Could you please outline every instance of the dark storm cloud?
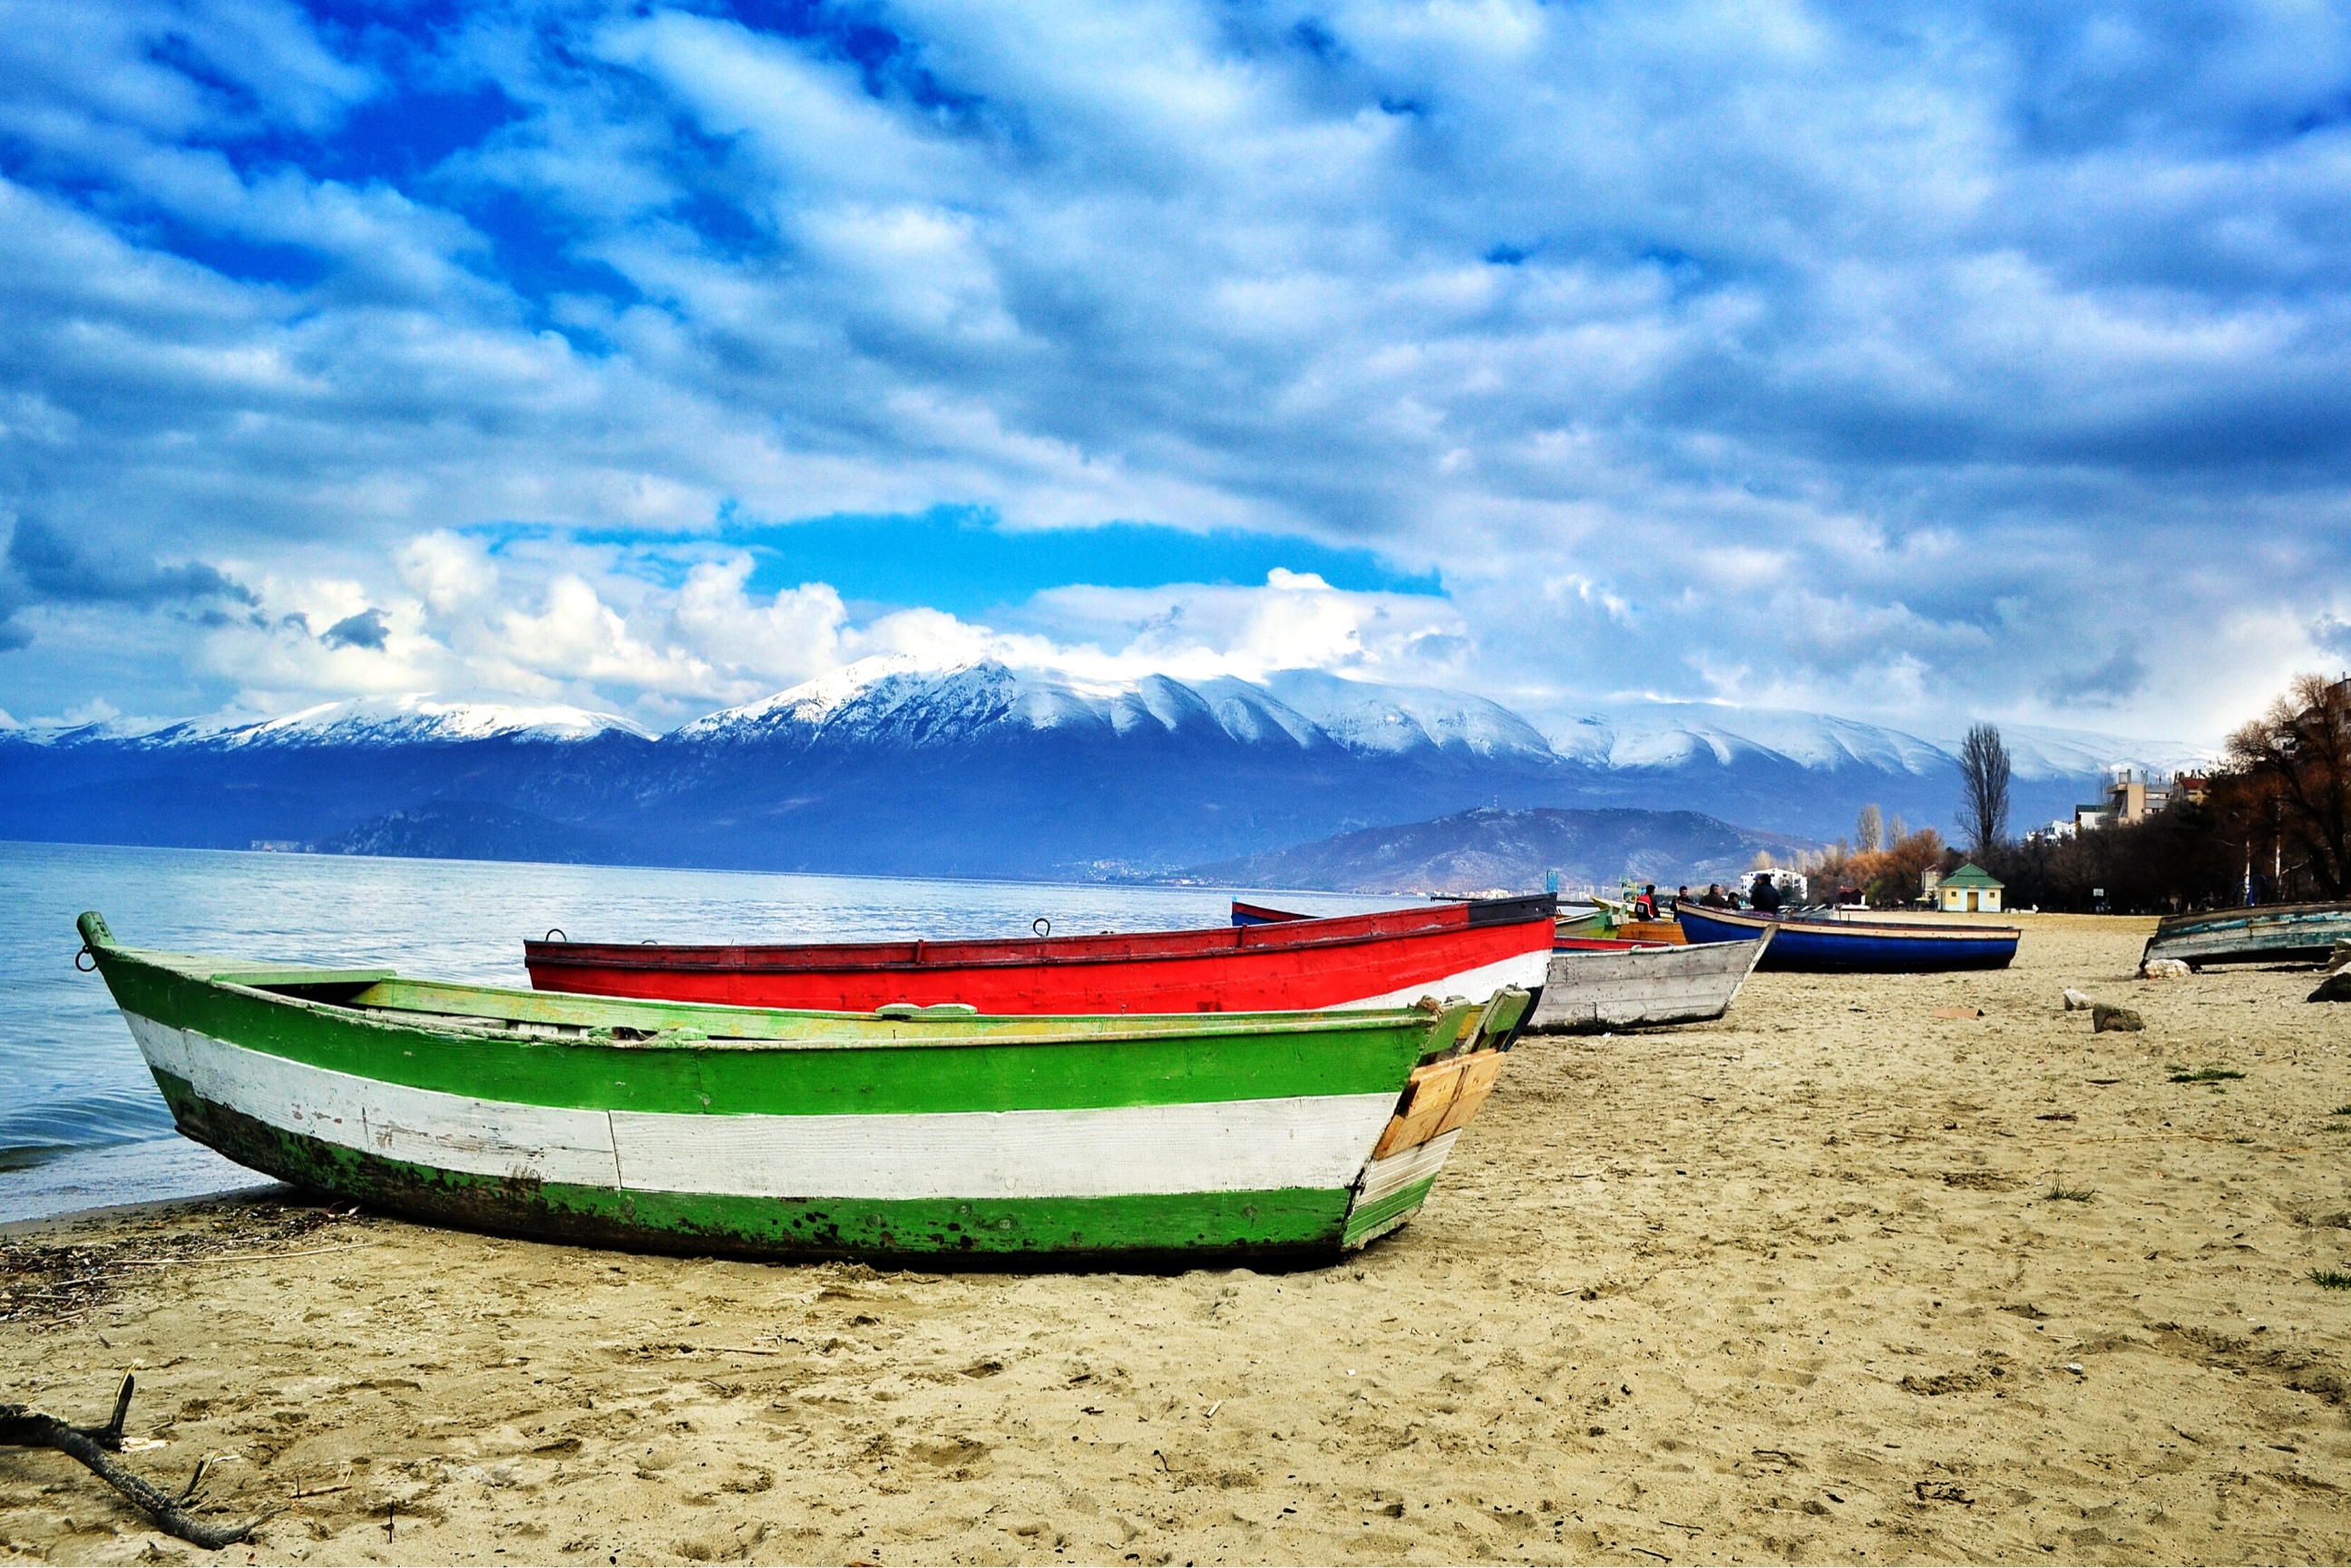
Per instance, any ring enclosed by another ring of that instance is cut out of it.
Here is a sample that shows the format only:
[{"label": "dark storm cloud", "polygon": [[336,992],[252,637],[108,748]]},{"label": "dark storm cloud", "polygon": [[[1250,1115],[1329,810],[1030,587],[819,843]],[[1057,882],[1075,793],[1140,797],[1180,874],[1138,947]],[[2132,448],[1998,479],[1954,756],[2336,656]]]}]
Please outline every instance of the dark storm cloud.
[{"label": "dark storm cloud", "polygon": [[329,648],[347,647],[381,651],[384,647],[388,634],[385,612],[380,609],[371,608],[334,622],[319,637],[320,642]]},{"label": "dark storm cloud", "polygon": [[167,604],[225,601],[249,606],[260,602],[255,591],[209,565],[198,562],[170,566],[114,554],[92,555],[39,520],[20,517],[14,526],[5,559],[24,589],[24,601],[48,601],[73,604],[120,604],[144,609]]},{"label": "dark storm cloud", "polygon": [[2146,684],[2148,670],[2137,653],[2123,650],[2095,668],[2076,674],[2061,674],[2045,684],[2043,695],[2053,706],[2061,707],[2113,706],[2138,693]]}]

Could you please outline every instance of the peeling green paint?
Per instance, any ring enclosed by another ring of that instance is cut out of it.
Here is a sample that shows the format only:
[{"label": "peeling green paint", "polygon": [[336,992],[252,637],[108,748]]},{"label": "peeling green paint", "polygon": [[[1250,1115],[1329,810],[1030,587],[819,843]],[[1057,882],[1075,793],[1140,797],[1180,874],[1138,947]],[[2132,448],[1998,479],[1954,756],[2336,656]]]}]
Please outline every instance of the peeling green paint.
[{"label": "peeling green paint", "polygon": [[1342,1244],[1348,1248],[1359,1248],[1403,1224],[1420,1210],[1433,1186],[1435,1178],[1433,1175],[1360,1207],[1346,1217]]},{"label": "peeling green paint", "polygon": [[200,1097],[185,1081],[160,1071],[155,1075],[183,1132],[239,1163],[293,1184],[431,1221],[544,1239],[639,1249],[783,1258],[923,1259],[935,1268],[941,1256],[997,1262],[1050,1257],[1056,1264],[1095,1259],[1132,1265],[1199,1260],[1196,1254],[1327,1257],[1341,1250],[1350,1195],[1345,1189],[1303,1189],[1091,1198],[871,1200],[772,1198],[655,1192],[464,1175],[378,1155],[287,1132]]}]

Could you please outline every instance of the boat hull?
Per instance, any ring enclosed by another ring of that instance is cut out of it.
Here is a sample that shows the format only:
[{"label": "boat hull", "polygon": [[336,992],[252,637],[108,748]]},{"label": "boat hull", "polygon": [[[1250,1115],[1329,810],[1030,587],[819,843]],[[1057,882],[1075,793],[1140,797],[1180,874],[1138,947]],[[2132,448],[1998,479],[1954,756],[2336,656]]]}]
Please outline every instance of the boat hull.
[{"label": "boat hull", "polygon": [[2141,960],[2179,959],[2195,967],[2241,963],[2299,964],[2326,962],[2336,944],[2351,941],[2351,903],[2260,906],[2165,917],[2147,945]]},{"label": "boat hull", "polygon": [[1528,1026],[1531,1032],[1587,1033],[1704,1021],[1721,1017],[1775,937],[1770,932],[1750,940],[1619,950],[1573,950],[1555,952],[1540,1001]]},{"label": "boat hull", "polygon": [[965,1004],[990,1015],[1138,1014],[1378,1009],[1407,1006],[1423,996],[1485,998],[1499,988],[1541,986],[1552,939],[1553,901],[1531,898],[1315,919],[1276,919],[1194,931],[953,942],[695,946],[528,942],[524,958],[536,988],[578,994],[863,1012],[892,1004]]},{"label": "boat hull", "polygon": [[[292,970],[250,985],[205,965],[93,944],[99,964],[182,1132],[247,1166],[304,1186],[444,1224],[620,1248],[758,1256],[1152,1265],[1218,1257],[1330,1257],[1405,1222],[1425,1200],[1461,1127],[1479,1111],[1516,1019],[1503,1008],[1249,1019],[873,1019],[573,998],[353,977],[309,983]],[[1443,1092],[1443,1115],[1409,1121]]]},{"label": "boat hull", "polygon": [[1751,939],[1769,930],[1774,935],[1758,967],[1771,971],[1826,973],[1908,973],[2004,968],[2013,960],[2021,935],[2017,928],[1949,925],[1778,920],[1748,913],[1683,905],[1679,917],[1691,943],[1699,945]]}]

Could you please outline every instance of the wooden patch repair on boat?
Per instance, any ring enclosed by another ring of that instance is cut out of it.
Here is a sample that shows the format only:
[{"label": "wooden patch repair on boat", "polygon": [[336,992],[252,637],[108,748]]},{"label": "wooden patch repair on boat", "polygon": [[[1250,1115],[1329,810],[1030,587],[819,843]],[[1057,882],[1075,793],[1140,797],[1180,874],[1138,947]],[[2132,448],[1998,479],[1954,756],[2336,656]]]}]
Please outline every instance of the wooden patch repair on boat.
[{"label": "wooden patch repair on boat", "polygon": [[1384,1159],[1466,1125],[1479,1112],[1499,1077],[1505,1053],[1496,1049],[1441,1061],[1415,1070],[1396,1113],[1393,1116],[1374,1152],[1374,1159]]},{"label": "wooden patch repair on boat", "polygon": [[1464,1127],[1477,1114],[1497,1082],[1509,1045],[1527,1014],[1532,998],[1513,987],[1499,992],[1480,1009],[1457,1004],[1445,1011],[1431,1032],[1432,1041],[1450,1040],[1437,1059],[1426,1061],[1413,1071],[1395,1113],[1373,1152],[1373,1161],[1384,1160]]}]

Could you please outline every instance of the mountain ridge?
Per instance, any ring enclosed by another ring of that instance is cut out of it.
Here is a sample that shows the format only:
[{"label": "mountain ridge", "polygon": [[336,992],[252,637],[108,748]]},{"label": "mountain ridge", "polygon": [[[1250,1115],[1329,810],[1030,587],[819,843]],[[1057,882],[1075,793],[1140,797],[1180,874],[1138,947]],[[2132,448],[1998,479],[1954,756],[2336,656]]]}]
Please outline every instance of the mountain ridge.
[{"label": "mountain ridge", "polygon": [[[1278,672],[1263,680],[1102,679],[987,660],[939,664],[884,655],[654,735],[617,716],[547,703],[474,704],[421,695],[323,705],[271,719],[229,714],[169,725],[0,732],[0,836],[235,848],[279,840],[379,852],[483,853],[804,871],[1078,878],[1155,874],[1264,853],[1378,824],[1425,821],[1474,808],[1694,810],[1756,832],[1823,840],[1843,832],[1865,800],[1924,825],[1949,822],[1958,804],[1957,760],[1934,742],[1853,720],[1697,705],[1617,705],[1573,724],[1559,744],[1512,709],[1466,693],[1345,680],[1319,672]],[[2185,747],[2060,732],[2019,737],[2017,825],[2063,814],[2099,784],[2085,758],[2147,766],[2194,757]]]},{"label": "mountain ridge", "polygon": [[1470,889],[1540,892],[1554,873],[1567,888],[1605,884],[1623,875],[1664,885],[1740,882],[1760,852],[1784,862],[1818,844],[1794,837],[1742,830],[1700,812],[1541,808],[1516,810],[1479,808],[1426,821],[1378,826],[1265,854],[1192,868],[1190,876],[1213,883],[1374,894],[1424,895]]}]

